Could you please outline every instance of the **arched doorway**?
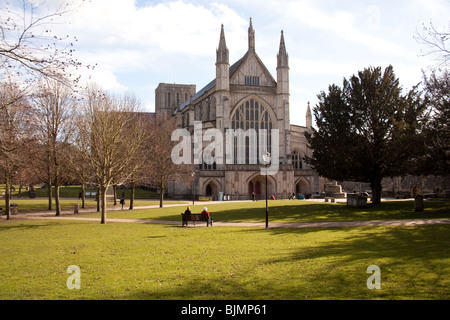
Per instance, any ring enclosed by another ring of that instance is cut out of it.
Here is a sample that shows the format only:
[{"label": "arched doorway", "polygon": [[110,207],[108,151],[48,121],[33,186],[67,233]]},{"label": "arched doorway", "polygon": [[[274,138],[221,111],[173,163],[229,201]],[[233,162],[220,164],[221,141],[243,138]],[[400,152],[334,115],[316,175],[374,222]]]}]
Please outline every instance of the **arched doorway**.
[{"label": "arched doorway", "polygon": [[302,194],[306,197],[310,196],[311,194],[311,186],[308,180],[304,179],[306,178],[300,178],[302,179],[298,180],[295,186],[295,191],[297,195]]},{"label": "arched doorway", "polygon": [[204,186],[204,190],[203,194],[208,197],[211,197],[213,201],[218,199],[218,194],[220,189],[220,185],[215,181],[214,180],[210,180],[206,182]]},{"label": "arched doorway", "polygon": [[[250,199],[252,199],[252,195],[253,191],[255,193],[255,197],[257,200],[260,199],[265,199],[266,181],[266,177],[264,176],[258,175],[252,179],[248,182],[249,198]],[[269,177],[267,186],[268,192],[268,196],[273,195],[271,194],[275,195],[275,190],[273,182]]]},{"label": "arched doorway", "polygon": [[208,184],[206,188],[206,196],[212,196],[212,191],[211,184]]}]

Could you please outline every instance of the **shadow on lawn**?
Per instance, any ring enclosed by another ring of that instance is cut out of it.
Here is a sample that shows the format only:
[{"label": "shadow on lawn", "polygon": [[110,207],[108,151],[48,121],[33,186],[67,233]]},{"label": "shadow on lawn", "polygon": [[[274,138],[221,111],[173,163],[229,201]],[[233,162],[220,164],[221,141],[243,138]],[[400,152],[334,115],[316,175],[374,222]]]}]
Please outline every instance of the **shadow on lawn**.
[{"label": "shadow on lawn", "polygon": [[48,222],[35,222],[31,224],[26,223],[16,224],[9,224],[1,223],[0,221],[0,232],[15,229],[25,229],[23,230],[32,229],[36,229],[48,227],[52,226],[53,227],[55,226],[55,222],[51,221]]},{"label": "shadow on lawn", "polygon": [[[385,202],[379,205],[373,205],[369,204],[367,208],[350,208],[342,203],[335,204],[315,203],[299,202],[293,201],[288,203],[284,202],[269,202],[269,221],[284,222],[314,222],[337,221],[358,221],[371,220],[394,219],[449,218],[450,216],[450,201],[438,202],[425,202],[425,211],[421,213],[414,212],[414,201],[390,202]],[[223,209],[211,206],[210,214],[215,222],[261,222],[265,221],[265,203],[259,202],[252,207],[248,204],[242,208],[230,209]]]},{"label": "shadow on lawn", "polygon": [[[241,266],[234,274],[209,272],[207,278],[202,271],[190,278],[181,280],[179,286],[158,290],[143,290],[132,292],[128,298],[133,299],[184,299],[188,300],[205,299],[321,299],[449,299],[448,282],[449,270],[444,259],[449,256],[450,235],[448,226],[422,226],[420,227],[398,227],[360,228],[349,230],[345,234],[327,242],[321,242],[319,237],[316,245],[295,246],[292,250],[288,247],[277,253],[275,258],[263,259],[255,262],[252,270]],[[297,234],[300,242],[307,233],[316,233],[320,238],[320,232],[330,230],[306,229],[247,230],[236,232],[251,232],[263,234],[269,232],[276,236],[283,236],[284,233]],[[365,284],[369,276],[366,269],[371,265],[378,265],[381,269],[381,290],[369,290]]]}]

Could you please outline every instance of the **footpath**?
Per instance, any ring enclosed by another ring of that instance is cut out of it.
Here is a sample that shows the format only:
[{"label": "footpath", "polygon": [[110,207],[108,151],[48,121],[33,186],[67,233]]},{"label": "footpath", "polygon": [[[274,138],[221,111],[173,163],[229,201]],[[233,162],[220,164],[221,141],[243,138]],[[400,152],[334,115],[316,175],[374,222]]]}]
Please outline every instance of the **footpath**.
[{"label": "footpath", "polygon": [[[401,219],[397,220],[383,220],[361,221],[324,222],[285,223],[273,222],[269,222],[269,228],[319,228],[350,227],[373,226],[410,226],[433,225],[446,225],[450,224],[450,219]],[[19,213],[10,217],[14,220],[23,219],[48,219],[55,220],[68,219],[72,220],[100,222],[100,218],[96,218],[82,217],[83,213],[95,213],[97,210],[89,209],[80,209],[78,214],[74,214],[73,210],[69,211],[63,211],[61,216],[56,217],[54,212]],[[173,225],[177,225],[181,226],[181,221],[156,220],[146,219],[107,218],[107,223],[133,223],[150,224]],[[212,226],[217,227],[231,226],[236,227],[246,227],[265,228],[265,222],[219,222],[214,221]],[[206,223],[199,222],[194,226],[191,222],[187,227],[206,227]],[[136,209],[146,209],[157,208],[160,206],[140,206],[134,208]],[[121,206],[108,208],[108,212],[121,210]],[[178,206],[188,206],[184,203],[182,204],[171,204],[165,205],[165,207]],[[212,204],[214,202],[202,202],[202,205]],[[3,220],[6,218],[2,216],[1,219]]]}]

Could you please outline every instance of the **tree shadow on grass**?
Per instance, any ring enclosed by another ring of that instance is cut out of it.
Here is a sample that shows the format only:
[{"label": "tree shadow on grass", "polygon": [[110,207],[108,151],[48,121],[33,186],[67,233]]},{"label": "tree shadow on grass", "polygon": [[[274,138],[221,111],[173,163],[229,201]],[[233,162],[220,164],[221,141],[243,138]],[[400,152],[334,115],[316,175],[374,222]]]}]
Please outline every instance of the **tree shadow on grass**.
[{"label": "tree shadow on grass", "polygon": [[[450,251],[450,239],[449,226],[437,226],[403,227],[371,227],[334,229],[272,229],[268,230],[246,229],[235,231],[237,233],[260,233],[262,238],[267,237],[267,232],[276,237],[281,237],[287,234],[298,236],[299,245],[285,246],[270,257],[255,261],[251,268],[247,266],[239,266],[233,274],[208,271],[208,276],[203,272],[191,271],[189,278],[181,280],[179,284],[153,289],[145,288],[131,292],[127,299],[173,299],[190,300],[205,299],[209,300],[258,299],[288,299],[292,300],[311,299],[449,299],[448,283],[449,275],[448,258]],[[367,273],[367,268],[372,265],[378,265],[381,270],[381,290],[368,290],[366,280],[372,275]],[[322,233],[334,233],[325,240],[321,240]],[[302,240],[308,242],[302,246]]]},{"label": "tree shadow on grass", "polygon": [[[370,227],[316,230],[271,229],[270,232],[275,236],[281,236],[287,233],[295,233],[300,237],[308,233],[333,232],[345,232],[345,237],[338,238],[330,243],[308,246],[285,251],[280,253],[280,257],[267,261],[268,264],[290,264],[307,265],[312,261],[319,259],[328,263],[311,273],[309,277],[311,283],[321,283],[326,279],[328,291],[336,293],[329,298],[339,297],[343,299],[352,298],[362,289],[362,293],[369,298],[410,299],[449,299],[448,283],[450,276],[450,269],[448,265],[448,258],[450,254],[450,226],[442,225],[434,226],[398,227]],[[381,270],[381,278],[382,290],[367,290],[366,281],[371,274],[367,274],[367,266],[378,265]],[[292,274],[293,277],[302,277],[301,274]],[[359,289],[355,287],[355,279],[359,286]]]},{"label": "tree shadow on grass", "polygon": [[22,223],[16,224],[18,223],[12,224],[6,224],[0,223],[0,232],[2,232],[15,229],[25,229],[23,230],[32,229],[36,229],[50,227],[54,227],[54,226],[59,223],[55,221],[48,221],[46,222],[33,220],[33,223]]},{"label": "tree shadow on grass", "polygon": [[[414,212],[414,204],[412,201],[396,202],[386,202],[379,205],[370,205],[366,208],[351,208],[342,203],[336,204],[314,203],[295,203],[291,204],[283,204],[272,203],[269,206],[269,220],[279,222],[315,222],[338,221],[358,221],[371,220],[394,219],[411,219],[434,218],[450,218],[450,207],[449,203],[434,203],[426,204],[426,211],[421,213]],[[226,209],[211,213],[215,221],[228,222],[261,222],[265,221],[265,206],[258,207],[237,209]]]}]

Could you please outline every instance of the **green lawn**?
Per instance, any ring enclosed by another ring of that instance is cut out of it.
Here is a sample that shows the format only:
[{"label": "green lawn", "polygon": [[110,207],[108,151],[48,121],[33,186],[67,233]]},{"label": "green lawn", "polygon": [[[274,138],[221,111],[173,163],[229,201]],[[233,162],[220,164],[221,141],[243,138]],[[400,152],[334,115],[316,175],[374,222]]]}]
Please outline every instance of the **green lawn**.
[{"label": "green lawn", "polygon": [[[104,225],[94,222],[82,222],[67,220],[7,220],[0,221],[0,299],[258,299],[450,299],[450,226],[378,227],[313,229],[265,229],[240,227],[200,228],[124,223],[111,223]],[[381,290],[369,290],[365,284],[369,275],[365,272],[370,265],[378,265],[381,270]],[[81,268],[81,290],[67,290],[66,283],[69,276],[66,271],[71,264]]]},{"label": "green lawn", "polygon": [[[11,203],[15,203],[19,205],[18,206],[19,213],[47,212],[48,208],[48,199],[26,199],[20,198],[18,199],[11,199]],[[61,204],[62,210],[73,210],[75,204],[78,204],[81,209],[81,200],[75,199],[62,199]],[[135,206],[159,206],[159,200],[135,200]],[[95,200],[86,198],[85,209],[96,209],[97,205]],[[172,204],[187,203],[189,202],[171,201],[165,201],[164,204]],[[114,208],[113,201],[108,201],[107,205],[110,208]],[[126,205],[125,203],[124,209],[129,209],[129,200],[126,200]],[[5,204],[3,199],[1,199],[0,207],[4,208]],[[121,207],[118,200],[115,208]],[[55,208],[55,202],[53,199],[53,208]]]},{"label": "green lawn", "polygon": [[[59,194],[61,198],[78,198],[79,194],[81,191],[81,185],[75,185],[71,186],[61,186]],[[137,188],[135,190],[135,199],[158,199],[158,195],[154,192]],[[14,184],[14,189],[12,192],[13,197],[22,197],[29,198],[29,192],[25,191],[25,187],[23,187],[19,195],[19,186]],[[48,188],[35,188],[34,192],[36,197],[48,197]],[[119,199],[122,195],[122,191],[125,195],[125,198],[130,199],[131,189],[125,189],[117,189],[117,196]],[[0,194],[5,192],[5,185],[0,183]],[[95,192],[95,189],[90,190],[86,189],[86,192]],[[55,194],[54,187],[52,187],[52,191],[53,197]]]},{"label": "green lawn", "polygon": [[[425,201],[425,210],[422,214],[414,212],[414,201],[393,201],[361,209],[348,208],[345,204],[339,203],[334,204],[304,201],[276,200],[269,202],[269,220],[275,222],[313,222],[346,221],[382,220],[397,219],[436,218],[450,218],[450,201],[446,200],[439,201],[435,200]],[[206,206],[215,221],[232,222],[265,222],[265,201],[248,202],[217,202]],[[140,210],[109,211],[106,217],[115,218],[151,219],[162,220],[181,221],[180,213],[185,211],[185,206],[168,207],[163,208]],[[196,201],[194,206],[190,205],[192,213],[200,213],[205,204]],[[83,215],[89,217],[98,217],[98,213]]]}]

